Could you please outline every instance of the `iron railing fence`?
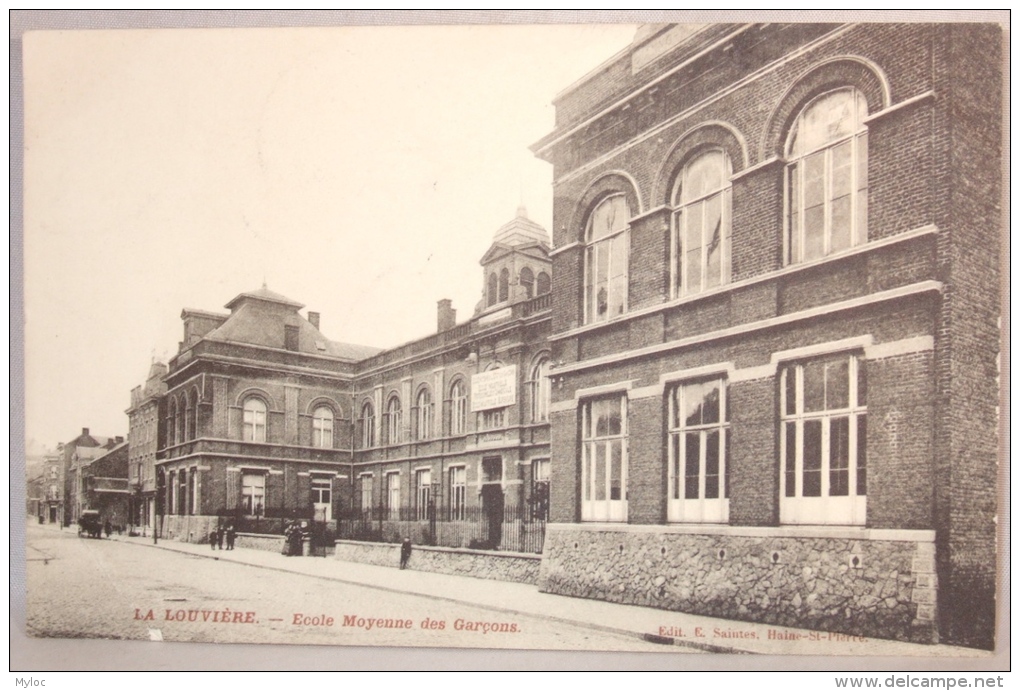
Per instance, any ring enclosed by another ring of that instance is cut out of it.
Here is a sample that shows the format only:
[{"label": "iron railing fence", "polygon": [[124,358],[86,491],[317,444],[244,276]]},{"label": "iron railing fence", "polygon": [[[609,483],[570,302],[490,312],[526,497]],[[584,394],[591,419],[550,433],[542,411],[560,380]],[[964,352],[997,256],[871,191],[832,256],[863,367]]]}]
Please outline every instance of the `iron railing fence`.
[{"label": "iron railing fence", "polygon": [[422,508],[410,507],[394,508],[376,507],[345,512],[336,520],[336,532],[339,539],[381,542],[400,542],[409,538],[413,544],[533,553],[542,553],[546,528],[545,515],[537,515],[533,505],[510,505],[495,509],[484,507],[439,508],[430,505]]}]

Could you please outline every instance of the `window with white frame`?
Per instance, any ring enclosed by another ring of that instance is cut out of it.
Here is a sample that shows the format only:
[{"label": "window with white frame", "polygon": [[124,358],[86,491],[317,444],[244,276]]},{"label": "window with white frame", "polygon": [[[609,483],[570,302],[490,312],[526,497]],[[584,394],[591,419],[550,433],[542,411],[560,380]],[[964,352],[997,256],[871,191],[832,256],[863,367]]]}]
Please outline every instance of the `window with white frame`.
[{"label": "window with white frame", "polygon": [[375,446],[375,431],[374,408],[371,402],[365,402],[362,407],[361,412],[361,448],[371,448]]},{"label": "window with white frame", "polygon": [[704,381],[679,384],[671,390],[668,399],[669,441],[668,502],[667,510],[668,520],[678,522],[707,522],[724,523],[728,521],[729,422],[726,380],[721,377]]},{"label": "window with white frame", "polygon": [[332,478],[327,475],[313,475],[311,477],[312,506],[315,518],[327,521],[332,520]]},{"label": "window with white frame", "polygon": [[449,502],[450,511],[449,520],[465,520],[466,514],[466,466],[455,466],[448,469],[449,477],[449,491],[450,493]]},{"label": "window with white frame", "polygon": [[242,473],[242,508],[245,514],[251,516],[255,516],[264,515],[265,509],[266,477],[264,473]]},{"label": "window with white frame", "polygon": [[585,323],[593,323],[607,320],[625,313],[627,306],[629,248],[629,224],[630,212],[626,199],[622,194],[605,198],[590,214],[585,231],[584,315]]},{"label": "window with white frame", "polygon": [[868,152],[867,129],[864,123],[869,108],[862,93],[852,88],[843,88],[817,96],[801,111],[792,128],[787,143],[786,261],[791,264],[816,259],[865,242],[867,237],[867,166]]},{"label": "window with white frame", "polygon": [[244,401],[243,408],[243,437],[244,441],[261,442],[266,442],[266,428],[267,408],[265,402],[259,398],[255,397],[249,397]]},{"label": "window with white frame", "polygon": [[392,519],[397,519],[399,515],[400,505],[400,472],[390,472],[385,475],[386,481],[386,501],[385,508]]},{"label": "window with white frame", "polygon": [[364,474],[360,476],[360,506],[363,513],[371,510],[373,506],[373,474]]},{"label": "window with white frame", "polygon": [[698,293],[729,282],[731,190],[730,186],[731,164],[729,157],[722,150],[711,150],[696,157],[685,166],[675,185],[672,197],[674,210],[672,218],[671,267],[672,293],[674,297]]},{"label": "window with white frame", "polygon": [[536,422],[543,422],[548,420],[549,404],[551,392],[549,376],[550,361],[546,358],[542,358],[532,370],[530,383],[531,401],[531,421]]},{"label": "window with white frame", "polygon": [[432,436],[433,414],[433,405],[431,391],[426,387],[422,387],[416,398],[416,438],[419,440],[427,440]]},{"label": "window with white frame", "polygon": [[428,520],[430,516],[431,490],[431,469],[420,469],[415,471],[415,484],[416,516],[417,520]]},{"label": "window with white frame", "polygon": [[624,394],[585,402],[582,406],[582,468],[581,515],[583,521],[613,521],[626,522],[627,516],[627,399]]},{"label": "window with white frame", "polygon": [[457,379],[451,387],[451,407],[450,430],[451,435],[459,435],[466,433],[467,412],[468,408],[467,403],[467,390],[463,379]]},{"label": "window with white frame", "polygon": [[386,428],[387,437],[386,442],[389,444],[399,444],[402,440],[401,427],[402,429],[402,411],[400,399],[397,395],[392,395],[387,402],[386,415]]},{"label": "window with white frame", "polygon": [[313,446],[320,448],[333,448],[334,415],[332,409],[326,406],[317,406],[313,412],[312,425],[312,440]]},{"label": "window with white frame", "polygon": [[781,425],[780,446],[782,469],[780,476],[780,520],[787,524],[837,524],[864,525],[866,520],[867,464],[866,460],[867,414],[866,402],[867,390],[865,361],[854,354],[840,354],[789,365],[782,368],[780,386]]}]

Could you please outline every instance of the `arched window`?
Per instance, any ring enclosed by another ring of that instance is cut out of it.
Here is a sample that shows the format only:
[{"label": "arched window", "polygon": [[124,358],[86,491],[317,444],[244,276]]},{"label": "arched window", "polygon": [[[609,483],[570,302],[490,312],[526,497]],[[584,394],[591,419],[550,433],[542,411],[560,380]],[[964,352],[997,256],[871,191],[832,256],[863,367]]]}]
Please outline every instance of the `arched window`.
[{"label": "arched window", "polygon": [[674,211],[672,216],[671,269],[672,293],[674,297],[698,293],[728,282],[729,278],[731,191],[730,186],[731,164],[729,157],[721,150],[712,150],[698,156],[685,165],[675,184],[672,197]]},{"label": "arched window", "polygon": [[176,417],[177,415],[177,404],[175,398],[170,398],[169,409],[167,419],[168,423],[167,436],[167,445],[171,445],[177,443]]},{"label": "arched window", "polygon": [[536,284],[537,289],[536,291],[537,295],[542,295],[551,292],[551,279],[549,274],[543,271],[538,274]]},{"label": "arched window", "polygon": [[496,273],[494,272],[489,274],[487,290],[487,306],[493,306],[498,300],[498,279]]},{"label": "arched window", "polygon": [[181,396],[178,400],[176,408],[177,412],[176,429],[176,441],[179,443],[186,441],[187,437],[186,421],[187,417],[186,402],[186,396]]},{"label": "arched window", "polygon": [[519,276],[519,282],[524,291],[526,299],[529,299],[535,296],[534,287],[534,275],[530,268],[526,267],[521,269]]},{"label": "arched window", "polygon": [[466,433],[467,407],[467,398],[466,389],[463,379],[458,379],[451,387],[451,414],[450,431],[451,435],[459,435]]},{"label": "arched window", "polygon": [[431,436],[433,421],[433,406],[431,393],[427,387],[423,387],[419,392],[416,398],[416,438],[419,440],[426,440]]},{"label": "arched window", "polygon": [[266,422],[267,406],[260,398],[250,397],[244,401],[243,408],[243,440],[255,442],[266,442]]},{"label": "arched window", "polygon": [[585,323],[592,323],[607,320],[624,313],[627,308],[629,238],[629,222],[630,212],[626,199],[622,194],[606,198],[598,204],[589,217],[585,236],[587,245],[585,253],[584,303]]},{"label": "arched window", "polygon": [[362,407],[361,412],[361,448],[370,448],[375,446],[375,433],[374,410],[373,405],[369,402],[365,402]]},{"label": "arched window", "polygon": [[509,299],[509,271],[507,268],[503,268],[500,273],[499,280],[499,301],[503,302]]},{"label": "arched window", "polygon": [[333,448],[334,412],[328,407],[323,405],[315,408],[312,418],[312,445],[319,448]]},{"label": "arched window", "polygon": [[387,403],[386,414],[386,429],[387,437],[386,442],[389,444],[397,444],[401,443],[401,432],[402,416],[401,403],[398,396],[394,395],[389,398]]},{"label": "arched window", "polygon": [[192,439],[198,438],[200,432],[199,423],[199,396],[197,390],[193,389],[190,400],[192,413],[191,434]]},{"label": "arched window", "polygon": [[532,369],[530,384],[531,398],[531,421],[536,422],[543,422],[548,420],[550,393],[549,371],[550,363],[548,359],[543,358]]},{"label": "arched window", "polygon": [[866,242],[867,233],[867,129],[863,121],[867,114],[867,104],[863,95],[854,88],[844,88],[821,95],[809,103],[798,116],[791,130],[786,148],[788,164],[786,170],[787,206],[785,257],[788,264],[809,261]]}]

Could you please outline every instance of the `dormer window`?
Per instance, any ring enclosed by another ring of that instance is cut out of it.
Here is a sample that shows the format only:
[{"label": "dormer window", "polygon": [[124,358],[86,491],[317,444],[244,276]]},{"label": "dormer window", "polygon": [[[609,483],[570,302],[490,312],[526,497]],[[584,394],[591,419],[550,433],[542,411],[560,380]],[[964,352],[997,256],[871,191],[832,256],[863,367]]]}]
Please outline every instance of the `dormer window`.
[{"label": "dormer window", "polygon": [[285,325],[285,349],[292,351],[297,351],[299,347],[299,328],[295,325]]}]

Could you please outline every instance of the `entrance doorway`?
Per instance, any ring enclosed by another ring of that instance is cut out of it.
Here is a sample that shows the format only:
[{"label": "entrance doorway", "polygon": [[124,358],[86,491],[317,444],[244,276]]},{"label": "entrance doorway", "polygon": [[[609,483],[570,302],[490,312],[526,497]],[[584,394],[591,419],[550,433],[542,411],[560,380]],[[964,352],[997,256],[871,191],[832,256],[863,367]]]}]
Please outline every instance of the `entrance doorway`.
[{"label": "entrance doorway", "polygon": [[502,456],[482,458],[482,482],[481,495],[482,507],[487,529],[487,542],[490,549],[497,549],[502,541],[502,533],[504,513],[504,494],[502,484],[503,477]]}]

